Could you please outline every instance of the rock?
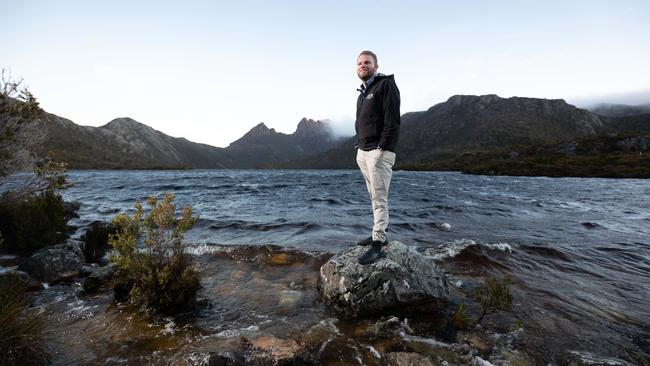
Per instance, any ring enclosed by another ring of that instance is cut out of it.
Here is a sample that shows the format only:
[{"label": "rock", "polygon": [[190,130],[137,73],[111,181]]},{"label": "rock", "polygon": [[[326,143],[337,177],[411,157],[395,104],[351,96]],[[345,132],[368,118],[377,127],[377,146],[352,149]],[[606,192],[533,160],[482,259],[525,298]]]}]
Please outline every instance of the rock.
[{"label": "rock", "polygon": [[79,271],[79,275],[82,277],[84,277],[88,276],[93,273],[94,269],[98,267],[99,266],[95,263],[93,263],[89,265],[83,265]]},{"label": "rock", "polygon": [[449,295],[449,282],[445,274],[438,268],[434,262],[413,249],[398,241],[393,241],[384,247],[384,257],[372,264],[364,266],[357,263],[357,258],[368,248],[356,246],[343,251],[333,257],[320,268],[320,277],[318,283],[318,289],[325,303],[339,315],[345,318],[355,318],[381,314],[392,309],[395,313],[410,311],[428,311],[440,309],[446,302]]},{"label": "rock", "polygon": [[235,352],[227,351],[221,351],[217,352],[211,352],[206,366],[244,366],[245,364],[243,358]]},{"label": "rock", "polygon": [[106,266],[110,264],[110,259],[108,254],[105,255],[99,259],[97,263],[101,266]]},{"label": "rock", "polygon": [[307,365],[314,364],[314,361],[305,349],[293,339],[281,339],[271,335],[265,335],[254,339],[244,341],[244,357],[246,365]]},{"label": "rock", "polygon": [[84,256],[81,249],[80,242],[70,239],[64,243],[44,248],[34,253],[29,259],[19,266],[19,269],[25,271],[38,280],[50,283],[54,283],[69,280],[78,276],[84,264]]},{"label": "rock", "polygon": [[488,355],[494,346],[493,342],[489,339],[488,335],[477,331],[459,331],[457,336],[459,343],[464,343],[479,351],[482,355]]},{"label": "rock", "polygon": [[[27,291],[39,291],[43,289],[43,285],[39,282],[35,281],[25,272],[18,270],[9,269],[11,270],[0,271],[0,281],[4,280],[4,276],[16,276],[27,283]],[[10,279],[11,281],[15,281],[15,279]]]},{"label": "rock", "polygon": [[235,352],[229,351],[203,352],[196,351],[186,355],[184,364],[188,366],[246,366],[242,357]]},{"label": "rock", "polygon": [[111,247],[109,244],[109,235],[117,233],[117,229],[113,224],[100,221],[93,221],[87,228],[84,234],[80,238],[84,243],[82,247],[85,257],[86,263],[97,263],[101,264],[105,262],[104,258]]},{"label": "rock", "polygon": [[243,337],[234,337],[225,344],[220,344],[218,350],[214,351],[195,351],[185,355],[183,362],[176,363],[174,362],[169,362],[169,364],[183,364],[189,366],[245,366],[249,364],[244,361],[244,348],[251,343]]},{"label": "rock", "polygon": [[85,278],[83,283],[83,287],[86,292],[95,292],[105,285],[109,284],[114,274],[113,268],[109,266],[103,267],[92,267],[91,273]]},{"label": "rock", "polygon": [[64,214],[66,221],[66,222],[74,218],[79,218],[78,212],[80,208],[80,202],[75,201],[73,202],[64,202],[63,205]]},{"label": "rock", "polygon": [[388,318],[379,320],[370,326],[359,328],[356,332],[361,338],[367,341],[370,340],[385,339],[390,338],[395,339],[400,338],[401,333],[407,334],[408,333],[413,333],[413,330],[410,328],[406,319],[405,318],[403,323],[399,318],[392,316]]},{"label": "rock", "polygon": [[298,342],[305,348],[305,352],[311,354],[314,359],[320,359],[323,352],[326,351],[328,345],[334,341],[338,337],[342,335],[334,323],[337,320],[334,318],[328,318],[314,325],[304,332],[301,332]]},{"label": "rock", "polygon": [[0,267],[14,267],[20,265],[20,264],[23,260],[22,258],[15,255],[7,254],[3,254],[5,255],[0,255]]},{"label": "rock", "polygon": [[424,356],[417,353],[409,352],[391,352],[383,355],[382,361],[382,365],[389,366],[434,366],[434,363],[428,358]]},{"label": "rock", "polygon": [[599,356],[588,352],[568,351],[560,356],[558,359],[558,365],[575,366],[630,366],[633,364],[617,358]]}]

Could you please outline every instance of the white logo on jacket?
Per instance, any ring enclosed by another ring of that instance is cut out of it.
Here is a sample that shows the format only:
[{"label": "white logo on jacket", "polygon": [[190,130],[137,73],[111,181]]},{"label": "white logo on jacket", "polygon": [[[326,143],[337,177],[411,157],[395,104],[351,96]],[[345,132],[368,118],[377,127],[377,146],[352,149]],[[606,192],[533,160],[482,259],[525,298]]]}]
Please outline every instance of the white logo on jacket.
[{"label": "white logo on jacket", "polygon": [[369,100],[374,98],[374,97],[373,93],[371,93],[364,99]]}]

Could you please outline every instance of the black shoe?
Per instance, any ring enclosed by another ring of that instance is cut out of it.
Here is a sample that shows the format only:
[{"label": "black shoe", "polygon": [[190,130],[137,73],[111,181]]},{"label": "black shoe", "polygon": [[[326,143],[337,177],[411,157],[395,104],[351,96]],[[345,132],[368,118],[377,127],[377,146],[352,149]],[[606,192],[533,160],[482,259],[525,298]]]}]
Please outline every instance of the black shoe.
[{"label": "black shoe", "polygon": [[358,264],[365,265],[373,263],[377,260],[383,256],[382,247],[387,244],[387,241],[382,242],[380,241],[373,241],[371,247],[362,255],[358,259]]},{"label": "black shoe", "polygon": [[[367,246],[371,244],[372,244],[373,240],[372,241],[372,236],[369,237],[360,241],[356,243],[356,245],[361,246]],[[382,246],[384,246],[388,244],[388,242],[387,240],[383,242]]]},{"label": "black shoe", "polygon": [[369,237],[358,242],[357,241],[357,245],[362,246],[366,246],[371,245],[373,240],[372,241],[372,236]]}]

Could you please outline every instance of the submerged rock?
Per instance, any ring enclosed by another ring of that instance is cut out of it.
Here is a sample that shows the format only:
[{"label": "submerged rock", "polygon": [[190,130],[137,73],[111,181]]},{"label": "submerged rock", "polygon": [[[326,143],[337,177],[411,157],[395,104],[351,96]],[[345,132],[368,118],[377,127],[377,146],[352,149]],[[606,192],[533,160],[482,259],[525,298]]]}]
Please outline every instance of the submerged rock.
[{"label": "submerged rock", "polygon": [[79,242],[71,239],[64,243],[44,248],[36,252],[18,268],[28,273],[35,278],[42,281],[50,283],[59,282],[76,278],[84,265],[84,256]]},{"label": "submerged rock", "polygon": [[559,356],[558,361],[558,365],[575,366],[631,366],[632,364],[626,361],[617,358],[609,357],[604,357],[593,354],[589,352],[569,351]]},{"label": "submerged rock", "polygon": [[383,355],[382,365],[389,366],[434,366],[435,364],[428,358],[423,355],[417,353],[409,352],[391,352]]},{"label": "submerged rock", "polygon": [[84,279],[83,286],[84,290],[88,292],[97,292],[100,288],[109,284],[114,275],[114,269],[110,266],[106,266],[104,267],[92,267],[90,274]]},{"label": "submerged rock", "polygon": [[291,338],[285,339],[281,339],[271,335],[265,335],[260,337],[247,341],[245,353],[246,364],[265,365],[282,365],[309,364],[303,351],[304,348]]},{"label": "submerged rock", "polygon": [[333,257],[320,268],[319,291],[325,303],[340,316],[347,318],[354,318],[380,314],[390,310],[398,312],[407,311],[429,311],[439,309],[445,304],[449,295],[449,282],[445,274],[438,268],[434,262],[413,249],[398,241],[394,241],[384,247],[384,256],[371,265],[358,265],[357,258],[368,248],[356,246],[343,251]]},{"label": "submerged rock", "polygon": [[43,289],[43,285],[39,282],[35,281],[25,272],[18,270],[12,269],[0,271],[0,282],[4,280],[4,281],[9,280],[14,282],[17,278],[23,281],[27,284],[26,291],[39,291]]}]

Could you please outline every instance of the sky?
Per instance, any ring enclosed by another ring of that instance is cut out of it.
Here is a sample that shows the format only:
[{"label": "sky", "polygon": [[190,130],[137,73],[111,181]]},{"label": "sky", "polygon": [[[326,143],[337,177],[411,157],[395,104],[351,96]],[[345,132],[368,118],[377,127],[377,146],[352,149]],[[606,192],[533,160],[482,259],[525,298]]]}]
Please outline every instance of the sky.
[{"label": "sky", "polygon": [[560,99],[582,107],[601,102],[633,104],[650,103],[650,1],[378,1],[106,1],[61,1],[0,0],[0,68],[9,69],[13,78],[23,78],[44,109],[81,125],[101,126],[118,117],[130,117],[167,134],[224,148],[261,122],[279,132],[293,133],[301,118],[329,119],[339,134],[353,136],[356,95],[360,82],[354,69],[358,52],[368,49],[378,54],[379,73],[394,74],[401,94],[401,113],[424,110],[457,94],[513,96]]}]

